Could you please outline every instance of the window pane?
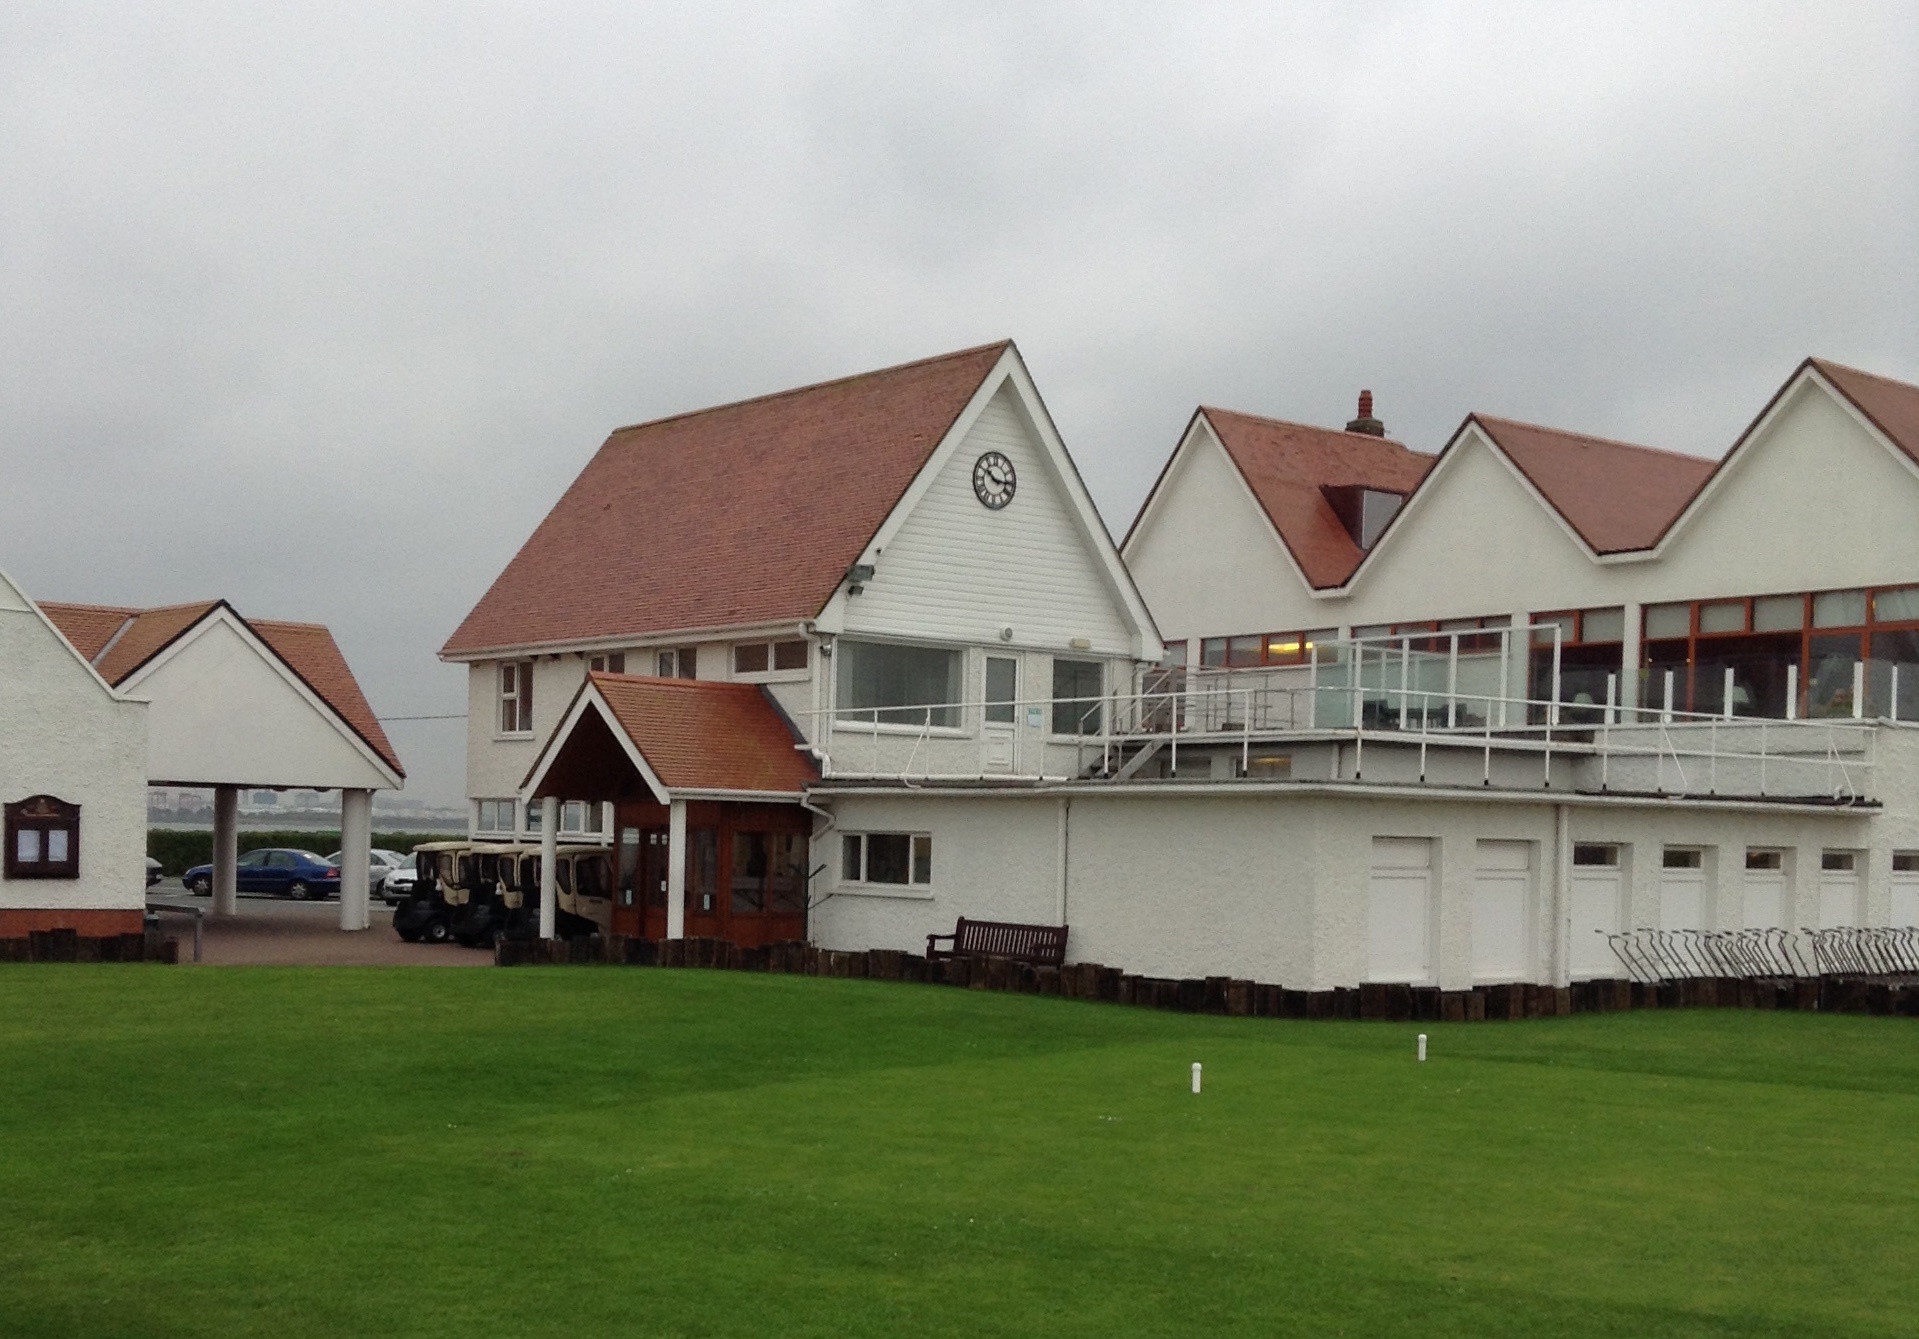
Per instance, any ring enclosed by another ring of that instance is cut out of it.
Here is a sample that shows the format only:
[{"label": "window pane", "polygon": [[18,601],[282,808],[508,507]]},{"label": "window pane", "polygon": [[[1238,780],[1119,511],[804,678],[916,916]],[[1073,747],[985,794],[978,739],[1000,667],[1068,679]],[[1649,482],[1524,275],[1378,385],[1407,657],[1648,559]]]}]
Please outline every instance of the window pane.
[{"label": "window pane", "polygon": [[1100,662],[1056,659],[1053,663],[1052,731],[1057,734],[1097,735],[1100,731],[1102,719],[1103,668]]},{"label": "window pane", "polygon": [[841,640],[838,703],[843,719],[912,725],[957,726],[961,653],[943,649]]},{"label": "window pane", "polygon": [[860,882],[863,878],[862,850],[863,838],[856,834],[844,834],[842,840],[842,879],[851,882]]},{"label": "window pane", "polygon": [[678,649],[676,653],[678,678],[691,680],[697,678],[697,647],[684,647]]},{"label": "window pane", "polygon": [[1748,850],[1746,854],[1745,867],[1750,870],[1780,870],[1783,866],[1783,854],[1775,850]]},{"label": "window pane", "polygon": [[1227,664],[1231,667],[1246,667],[1260,665],[1262,656],[1262,647],[1265,639],[1261,636],[1238,636],[1230,639],[1227,652]]},{"label": "window pane", "polygon": [[1702,851],[1695,849],[1681,849],[1667,848],[1663,853],[1663,868],[1702,868]]},{"label": "window pane", "polygon": [[734,673],[754,673],[767,671],[769,664],[769,648],[767,643],[735,644],[733,649]]},{"label": "window pane", "polygon": [[1536,614],[1530,619],[1533,626],[1532,639],[1535,644],[1549,646],[1555,642],[1555,628],[1562,643],[1576,642],[1576,615],[1571,613],[1559,614]]},{"label": "window pane", "polygon": [[875,833],[866,835],[867,857],[867,883],[906,885],[909,881],[910,838],[907,834]]},{"label": "window pane", "polygon": [[1822,853],[1821,870],[1847,872],[1855,870],[1855,854],[1851,852],[1840,852],[1828,851]]},{"label": "window pane", "polygon": [[1585,610],[1582,615],[1581,640],[1586,643],[1605,643],[1624,642],[1624,608]]},{"label": "window pane", "polygon": [[1012,724],[1016,717],[1015,701],[1017,697],[1017,661],[1011,658],[988,656],[985,665],[985,718],[988,722]]},{"label": "window pane", "polygon": [[1919,872],[1919,852],[1898,852],[1893,855],[1893,869],[1897,872]]},{"label": "window pane", "polygon": [[764,912],[766,886],[769,870],[768,833],[753,831],[736,831],[733,835],[731,882],[731,907],[734,914]]},{"label": "window pane", "polygon": [[929,884],[931,880],[932,860],[931,850],[932,844],[930,835],[920,835],[912,838],[912,855],[913,859],[912,880],[915,884]]},{"label": "window pane", "polygon": [[1852,716],[1854,700],[1854,667],[1860,660],[1861,638],[1857,633],[1833,636],[1816,636],[1810,639],[1810,651],[1806,690],[1808,717]]},{"label": "window pane", "polygon": [[1729,601],[1702,605],[1699,614],[1699,629],[1701,633],[1729,633],[1746,631],[1746,613],[1743,601]]},{"label": "window pane", "polygon": [[807,839],[803,834],[787,832],[771,834],[772,851],[767,902],[769,912],[785,914],[800,914],[806,910],[806,879]]},{"label": "window pane", "polygon": [[1876,717],[1886,717],[1904,722],[1919,721],[1919,630],[1890,630],[1871,633],[1870,638],[1871,655],[1868,670],[1868,713]]},{"label": "window pane", "polygon": [[1874,619],[1881,622],[1919,621],[1919,587],[1908,587],[1899,590],[1881,591],[1874,598]]},{"label": "window pane", "polygon": [[616,674],[625,674],[625,659],[624,652],[609,654],[606,659],[608,672]]},{"label": "window pane", "polygon": [[22,829],[17,832],[16,858],[19,863],[38,863],[41,858],[41,832],[36,829]]},{"label": "window pane", "polygon": [[1853,590],[1821,593],[1813,596],[1813,622],[1815,627],[1850,627],[1866,623],[1866,595],[1864,591]]},{"label": "window pane", "polygon": [[718,830],[714,828],[689,829],[686,885],[688,904],[698,910],[710,912],[715,909],[718,885]]},{"label": "window pane", "polygon": [[1216,668],[1224,667],[1226,660],[1226,638],[1208,638],[1201,641],[1201,667]]},{"label": "window pane", "polygon": [[1576,844],[1573,853],[1573,865],[1584,866],[1617,867],[1618,863],[1618,850],[1616,846],[1595,844]]},{"label": "window pane", "polygon": [[1805,601],[1802,595],[1764,597],[1755,600],[1753,607],[1753,627],[1755,631],[1792,631],[1802,629],[1805,619]]},{"label": "window pane", "polygon": [[808,666],[808,643],[804,640],[791,640],[774,643],[773,648],[773,668],[780,671],[803,670]]},{"label": "window pane", "polygon": [[1675,603],[1648,606],[1645,611],[1645,635],[1647,639],[1687,637],[1691,634],[1690,605],[1685,603]]},{"label": "window pane", "polygon": [[676,665],[675,652],[670,650],[658,652],[656,659],[656,676],[670,678],[676,675]]}]

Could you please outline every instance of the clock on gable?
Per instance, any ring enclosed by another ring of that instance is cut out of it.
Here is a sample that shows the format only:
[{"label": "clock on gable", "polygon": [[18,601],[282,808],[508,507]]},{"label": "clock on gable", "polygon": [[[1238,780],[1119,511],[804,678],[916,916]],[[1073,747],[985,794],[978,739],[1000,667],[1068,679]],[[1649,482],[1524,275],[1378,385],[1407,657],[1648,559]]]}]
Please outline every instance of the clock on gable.
[{"label": "clock on gable", "polygon": [[987,451],[978,458],[973,469],[972,480],[975,493],[980,503],[992,511],[1002,509],[1012,500],[1017,486],[1016,472],[1010,458],[998,451]]}]

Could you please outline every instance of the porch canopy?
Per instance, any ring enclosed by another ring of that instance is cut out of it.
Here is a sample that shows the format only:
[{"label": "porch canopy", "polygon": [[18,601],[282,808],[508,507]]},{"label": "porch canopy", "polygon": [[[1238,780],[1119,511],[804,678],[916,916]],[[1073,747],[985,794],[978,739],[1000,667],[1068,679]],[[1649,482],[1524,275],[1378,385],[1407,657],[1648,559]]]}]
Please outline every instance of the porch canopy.
[{"label": "porch canopy", "polygon": [[242,788],[338,790],[341,796],[341,929],[368,928],[372,792],[403,787],[405,770],[327,627],[317,624],[245,619],[224,600],[148,609],[51,603],[40,607],[85,660],[119,693],[148,701],[148,784],[212,788],[214,795],[212,897],[215,916],[236,913],[238,798]]},{"label": "porch canopy", "polygon": [[[567,800],[614,804],[619,862],[615,923],[631,933],[677,940],[695,932],[728,938],[734,910],[754,916],[752,938],[765,935],[759,924],[777,906],[784,912],[779,937],[788,937],[794,907],[803,928],[805,839],[812,821],[800,804],[805,788],[820,776],[810,751],[767,690],[757,685],[591,672],[541,750],[521,787],[521,799],[543,803],[540,922],[541,937],[554,937],[559,804]],[[656,924],[647,922],[642,848],[663,818],[662,914]],[[695,852],[689,842],[689,813],[712,835]],[[689,907],[689,853],[695,860],[701,898]],[[788,873],[795,848],[800,862],[796,886]]]}]

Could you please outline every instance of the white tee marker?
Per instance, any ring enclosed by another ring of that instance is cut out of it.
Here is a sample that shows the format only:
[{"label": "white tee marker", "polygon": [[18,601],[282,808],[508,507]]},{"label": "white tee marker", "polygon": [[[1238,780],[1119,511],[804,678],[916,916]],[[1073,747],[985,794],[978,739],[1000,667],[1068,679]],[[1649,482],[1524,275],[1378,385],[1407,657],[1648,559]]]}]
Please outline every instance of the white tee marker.
[{"label": "white tee marker", "polygon": [[1201,1093],[1202,1085],[1202,1065],[1198,1062],[1194,1062],[1191,1069],[1191,1092],[1196,1095]]},{"label": "white tee marker", "polygon": [[1427,1034],[1418,1034],[1417,1041],[1417,1058],[1419,1062],[1424,1063],[1427,1058]]}]

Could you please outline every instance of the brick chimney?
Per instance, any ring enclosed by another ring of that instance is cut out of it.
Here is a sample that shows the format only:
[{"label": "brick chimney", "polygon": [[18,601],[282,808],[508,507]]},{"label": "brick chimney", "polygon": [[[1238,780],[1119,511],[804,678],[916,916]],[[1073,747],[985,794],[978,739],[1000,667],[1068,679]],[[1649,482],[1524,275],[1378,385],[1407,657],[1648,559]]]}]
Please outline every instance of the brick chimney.
[{"label": "brick chimney", "polygon": [[1346,424],[1346,431],[1365,434],[1383,438],[1385,434],[1384,424],[1373,416],[1373,397],[1370,389],[1362,389],[1359,393],[1357,411],[1357,417]]}]

